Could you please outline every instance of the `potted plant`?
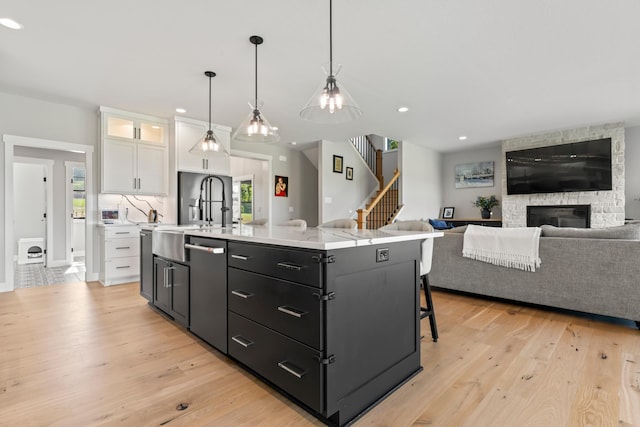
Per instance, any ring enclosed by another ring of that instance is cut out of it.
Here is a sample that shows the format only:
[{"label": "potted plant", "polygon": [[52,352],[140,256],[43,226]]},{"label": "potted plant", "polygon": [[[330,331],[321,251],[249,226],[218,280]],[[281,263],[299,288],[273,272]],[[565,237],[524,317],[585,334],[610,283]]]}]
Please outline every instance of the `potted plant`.
[{"label": "potted plant", "polygon": [[473,204],[475,207],[479,207],[481,210],[481,215],[482,219],[489,219],[491,216],[491,209],[494,207],[499,206],[500,203],[498,199],[496,199],[495,195],[491,195],[490,197],[478,196],[476,200]]}]

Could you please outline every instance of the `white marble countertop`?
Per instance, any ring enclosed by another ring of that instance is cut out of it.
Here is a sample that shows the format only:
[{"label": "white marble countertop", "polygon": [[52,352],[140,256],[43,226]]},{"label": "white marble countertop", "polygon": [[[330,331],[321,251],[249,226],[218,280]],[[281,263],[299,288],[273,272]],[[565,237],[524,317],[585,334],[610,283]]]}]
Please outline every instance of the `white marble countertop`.
[{"label": "white marble countertop", "polygon": [[439,237],[443,236],[443,232],[390,231],[368,230],[352,230],[310,227],[306,228],[275,226],[261,226],[237,225],[232,228],[223,228],[219,226],[206,227],[192,226],[166,226],[154,227],[158,231],[167,230],[182,231],[187,235],[237,241],[241,241],[311,249],[328,250],[360,246],[372,245]]}]

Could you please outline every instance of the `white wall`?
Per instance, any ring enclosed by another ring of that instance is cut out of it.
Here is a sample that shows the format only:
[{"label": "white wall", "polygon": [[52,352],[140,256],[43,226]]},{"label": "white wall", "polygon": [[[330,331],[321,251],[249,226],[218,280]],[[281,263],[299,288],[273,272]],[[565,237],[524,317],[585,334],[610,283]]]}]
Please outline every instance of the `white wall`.
[{"label": "white wall", "polygon": [[[502,202],[501,188],[502,176],[502,155],[501,146],[497,143],[492,146],[456,152],[442,153],[442,169],[441,178],[443,199],[440,207],[439,216],[441,217],[443,207],[455,207],[454,218],[480,218],[480,209],[473,206],[473,202],[480,196],[487,196],[494,195]],[[494,161],[494,187],[469,188],[455,189],[455,165],[484,161]],[[502,216],[500,207],[496,207],[492,211],[494,219]]]},{"label": "white wall", "polygon": [[[378,189],[379,185],[377,180],[351,142],[347,141],[334,142],[323,140],[320,144],[320,167],[321,185],[320,194],[321,208],[319,223],[341,218],[357,218],[356,210],[368,202],[374,191]],[[342,173],[333,172],[333,155],[343,156],[343,169]],[[353,167],[353,180],[346,180],[346,167]]]},{"label": "white wall", "polygon": [[[97,165],[97,154],[99,150],[97,106],[93,107],[83,107],[66,105],[0,92],[0,134],[5,134],[47,139],[94,146],[93,164]],[[4,174],[0,174],[0,241],[4,241],[5,237],[4,223],[5,215]],[[97,258],[99,254],[97,250],[98,237],[95,231],[93,262],[88,263],[94,271],[88,271],[86,275],[97,274],[98,262]],[[98,170],[95,166],[92,177],[94,195],[98,193]],[[5,281],[4,263],[0,263],[0,284]],[[0,163],[4,164],[4,150],[0,150]],[[5,259],[4,247],[0,247],[0,259]],[[96,210],[87,214],[93,216],[95,222]]]},{"label": "white wall", "polygon": [[274,180],[276,175],[287,176],[289,183],[288,197],[275,197],[273,191],[269,191],[272,203],[272,217],[269,221],[274,225],[290,218],[298,218],[305,219],[310,226],[316,224],[318,220],[317,209],[309,210],[308,206],[317,205],[318,189],[318,176],[317,171],[301,151],[292,150],[282,145],[248,143],[231,141],[231,150],[264,154],[272,157],[272,168],[270,181]]},{"label": "white wall", "polygon": [[432,218],[438,217],[442,201],[441,184],[441,154],[431,149],[413,144],[409,141],[403,140],[400,144],[399,154],[400,160],[399,165],[401,185],[400,195],[401,201],[405,206],[398,218],[400,220],[406,220]]},{"label": "white wall", "polygon": [[635,219],[640,219],[640,167],[637,166],[640,165],[640,126],[630,127],[625,129],[625,198],[626,202],[625,207],[625,214],[626,218]]}]

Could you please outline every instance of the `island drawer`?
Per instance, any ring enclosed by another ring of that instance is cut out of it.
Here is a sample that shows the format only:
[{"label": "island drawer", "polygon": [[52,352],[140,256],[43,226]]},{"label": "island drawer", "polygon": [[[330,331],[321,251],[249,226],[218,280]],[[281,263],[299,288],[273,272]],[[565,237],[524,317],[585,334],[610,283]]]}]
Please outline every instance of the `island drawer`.
[{"label": "island drawer", "polygon": [[229,242],[228,249],[228,266],[259,273],[282,279],[305,284],[319,288],[322,286],[322,254],[318,252],[306,251],[299,249],[290,249],[235,242]]},{"label": "island drawer", "polygon": [[322,306],[318,289],[234,268],[228,268],[228,308],[233,311],[308,345],[322,351],[321,340],[321,312]]},{"label": "island drawer", "polygon": [[228,316],[228,350],[230,355],[308,406],[318,412],[322,412],[322,374],[323,366],[320,361],[320,353],[308,347],[236,314],[230,312]]},{"label": "island drawer", "polygon": [[139,256],[140,250],[139,248],[140,244],[140,237],[133,237],[131,238],[121,238],[105,241],[105,259],[109,259],[123,257]]}]

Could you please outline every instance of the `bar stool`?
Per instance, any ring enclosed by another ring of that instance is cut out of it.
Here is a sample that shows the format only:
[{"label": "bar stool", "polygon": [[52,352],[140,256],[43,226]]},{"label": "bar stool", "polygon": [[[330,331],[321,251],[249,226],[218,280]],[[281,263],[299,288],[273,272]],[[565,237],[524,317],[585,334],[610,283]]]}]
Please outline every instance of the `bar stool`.
[{"label": "bar stool", "polygon": [[[433,342],[437,342],[438,338],[437,326],[434,309],[428,277],[432,265],[433,245],[433,238],[422,240],[421,247],[420,274],[420,282],[424,292],[426,303],[426,307],[420,307],[420,318],[430,317],[429,318]],[[422,221],[399,221],[379,228],[382,231],[424,231],[433,232],[433,227],[429,224]]]}]

